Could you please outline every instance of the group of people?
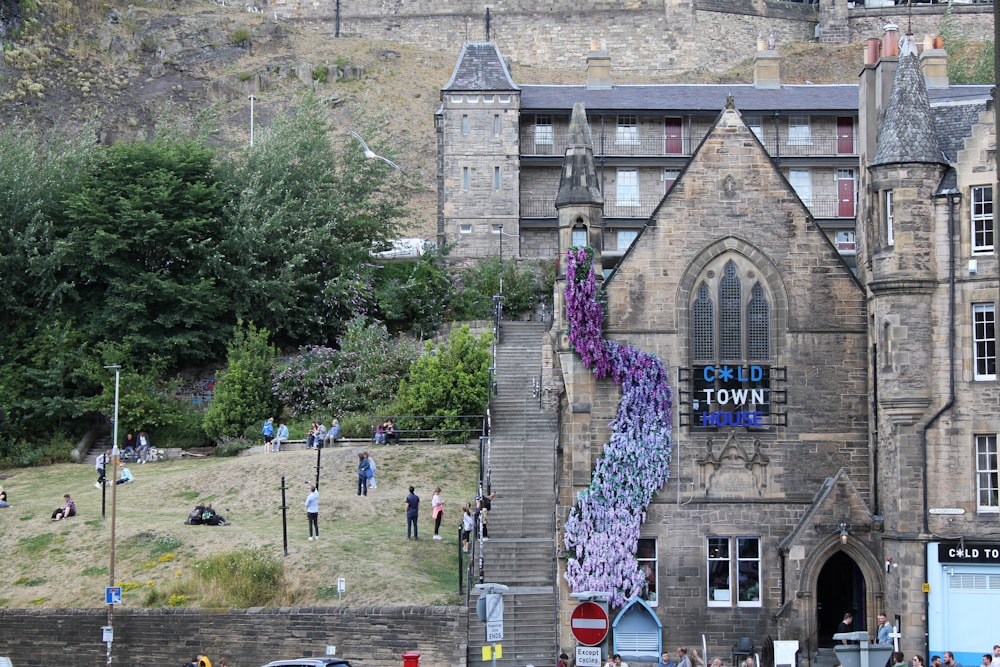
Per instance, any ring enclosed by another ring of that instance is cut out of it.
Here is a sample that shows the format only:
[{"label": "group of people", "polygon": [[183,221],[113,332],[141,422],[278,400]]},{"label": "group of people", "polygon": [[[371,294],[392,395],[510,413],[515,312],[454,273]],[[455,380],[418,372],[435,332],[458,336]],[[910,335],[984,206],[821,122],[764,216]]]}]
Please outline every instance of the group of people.
[{"label": "group of people", "polygon": [[121,456],[123,462],[136,462],[142,464],[148,462],[152,446],[151,441],[147,433],[143,429],[136,436],[128,432],[124,442]]},{"label": "group of people", "polygon": [[281,444],[289,439],[289,433],[287,425],[282,420],[275,431],[274,418],[272,417],[265,420],[262,428],[262,432],[264,439],[264,449],[265,453],[276,453],[280,451]]},{"label": "group of people", "polygon": [[224,516],[220,514],[212,507],[211,503],[197,504],[194,509],[190,512],[184,523],[187,525],[198,525],[227,526],[231,524]]},{"label": "group of people", "polygon": [[375,426],[374,441],[376,445],[386,445],[390,439],[395,444],[399,444],[398,433],[392,418]]},{"label": "group of people", "polygon": [[[95,461],[95,468],[98,478],[94,486],[99,489],[112,482],[107,479],[107,467],[114,464],[112,450],[107,450],[103,453],[98,455]],[[119,475],[118,479],[114,480],[114,484],[124,484],[133,482],[136,478],[128,467],[123,465]],[[146,460],[139,460],[143,464]],[[122,460],[124,463],[125,459],[123,456]]]}]

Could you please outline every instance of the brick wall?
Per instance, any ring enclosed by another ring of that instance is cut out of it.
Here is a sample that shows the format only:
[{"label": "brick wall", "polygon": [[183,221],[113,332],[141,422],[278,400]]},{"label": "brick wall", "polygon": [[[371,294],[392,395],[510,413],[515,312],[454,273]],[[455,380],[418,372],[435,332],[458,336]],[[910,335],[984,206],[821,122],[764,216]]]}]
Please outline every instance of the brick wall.
[{"label": "brick wall", "polygon": [[[232,667],[258,667],[274,659],[324,655],[328,645],[336,646],[336,655],[368,667],[402,665],[402,653],[419,652],[421,667],[453,667],[465,663],[467,617],[465,607],[432,607],[340,608],[298,608],[231,610],[165,609],[118,609],[114,617],[115,640],[113,648],[113,665],[180,667],[201,652],[217,663],[224,656]],[[101,628],[108,623],[105,610],[30,610],[0,609],[0,654],[10,657],[16,667],[78,667],[104,664],[106,651]]]}]

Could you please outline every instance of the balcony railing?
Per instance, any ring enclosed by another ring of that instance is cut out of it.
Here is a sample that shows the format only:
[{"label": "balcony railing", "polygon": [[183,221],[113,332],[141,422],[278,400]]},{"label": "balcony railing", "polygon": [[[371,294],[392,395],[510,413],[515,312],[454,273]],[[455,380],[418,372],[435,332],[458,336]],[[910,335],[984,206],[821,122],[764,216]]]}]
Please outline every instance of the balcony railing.
[{"label": "balcony railing", "polygon": [[[593,147],[595,157],[651,158],[690,157],[692,151],[704,137],[704,133],[690,132],[685,128],[679,137],[667,138],[662,133],[642,132],[631,135],[619,135],[614,132],[602,133],[596,130],[593,134]],[[758,135],[769,154],[774,157],[857,157],[856,142],[853,137],[841,137],[834,131],[812,131],[808,135],[789,139],[785,127],[776,139],[773,127],[762,130]],[[520,139],[522,157],[564,156],[569,136],[566,128],[556,127],[539,134],[540,141],[536,141],[536,126],[522,128]]]},{"label": "balcony railing", "polygon": [[[603,218],[647,219],[664,196],[658,195],[620,198],[605,195]],[[814,218],[831,219],[853,219],[855,215],[855,207],[852,202],[842,202],[834,195],[814,195],[806,204]],[[533,196],[522,195],[520,202],[520,218],[554,218],[558,215],[555,206],[555,197]]]}]

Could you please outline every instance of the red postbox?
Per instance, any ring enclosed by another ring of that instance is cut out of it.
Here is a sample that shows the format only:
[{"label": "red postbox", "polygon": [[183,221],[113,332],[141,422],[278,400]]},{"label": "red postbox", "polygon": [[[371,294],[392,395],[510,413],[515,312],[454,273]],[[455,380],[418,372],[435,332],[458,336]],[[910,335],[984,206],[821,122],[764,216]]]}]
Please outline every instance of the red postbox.
[{"label": "red postbox", "polygon": [[419,667],[420,653],[402,653],[403,663],[403,667]]}]

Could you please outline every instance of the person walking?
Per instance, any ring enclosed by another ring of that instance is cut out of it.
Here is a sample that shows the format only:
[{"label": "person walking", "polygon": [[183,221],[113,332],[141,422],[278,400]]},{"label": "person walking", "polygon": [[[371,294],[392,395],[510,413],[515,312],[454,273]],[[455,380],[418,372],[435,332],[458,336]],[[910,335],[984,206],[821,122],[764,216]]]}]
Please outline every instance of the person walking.
[{"label": "person walking", "polygon": [[441,487],[436,487],[432,499],[432,517],[434,520],[434,529],[433,540],[441,540],[442,538],[439,533],[440,527],[444,512],[443,510],[443,506],[445,502],[441,497]]},{"label": "person walking", "polygon": [[105,484],[106,478],[106,465],[111,462],[111,453],[109,449],[106,452],[99,454],[95,462],[95,467],[98,477],[97,481],[95,483],[95,487],[99,489]]},{"label": "person walking", "polygon": [[364,451],[357,455],[359,460],[357,471],[358,479],[358,488],[357,495],[361,496],[362,495],[367,496],[368,486],[368,473],[370,468],[370,464]]},{"label": "person walking", "polygon": [[319,506],[319,493],[317,487],[313,484],[309,482],[310,492],[307,496],[305,502],[305,508],[307,513],[309,528],[309,535],[308,540],[312,541],[319,538],[318,520]]},{"label": "person walking", "polygon": [[406,498],[405,505],[407,524],[407,539],[410,540],[412,535],[412,539],[418,540],[418,521],[419,505],[420,499],[415,493],[415,488],[411,485],[409,488],[409,494]]}]

